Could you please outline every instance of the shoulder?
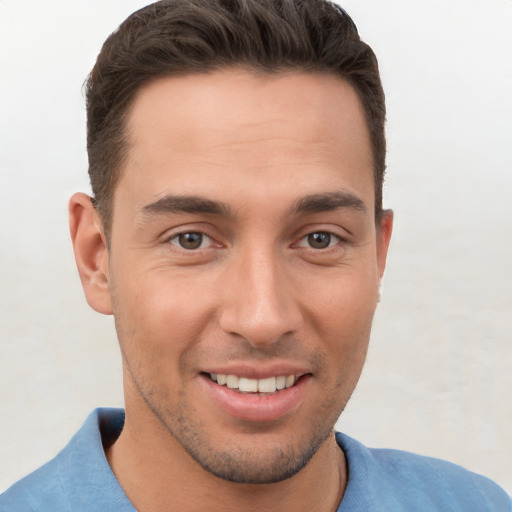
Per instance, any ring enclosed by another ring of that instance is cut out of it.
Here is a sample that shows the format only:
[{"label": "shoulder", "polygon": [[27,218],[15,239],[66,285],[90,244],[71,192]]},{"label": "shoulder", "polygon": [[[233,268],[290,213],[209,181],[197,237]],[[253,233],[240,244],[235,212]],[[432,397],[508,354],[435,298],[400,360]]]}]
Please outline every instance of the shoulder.
[{"label": "shoulder", "polygon": [[453,463],[398,450],[386,449],[369,449],[357,441],[343,434],[336,434],[337,440],[346,455],[349,468],[349,482],[360,492],[364,492],[376,503],[384,503],[395,511],[408,510],[455,512],[466,512],[472,510],[483,512],[512,512],[512,501],[502,488],[487,478],[467,470]]},{"label": "shoulder", "polygon": [[123,411],[112,409],[96,409],[88,417],[84,424],[67,445],[56,457],[12,486],[0,496],[0,512],[31,512],[48,511],[57,512],[75,510],[93,510],[81,503],[83,496],[87,495],[89,501],[92,495],[99,504],[105,499],[117,494],[123,499],[124,495],[108,465],[103,450],[104,439],[119,433],[124,420]]},{"label": "shoulder", "polygon": [[68,510],[66,503],[66,492],[62,485],[59,477],[60,453],[59,455],[35,471],[16,483],[0,496],[0,512],[29,512],[43,510]]}]

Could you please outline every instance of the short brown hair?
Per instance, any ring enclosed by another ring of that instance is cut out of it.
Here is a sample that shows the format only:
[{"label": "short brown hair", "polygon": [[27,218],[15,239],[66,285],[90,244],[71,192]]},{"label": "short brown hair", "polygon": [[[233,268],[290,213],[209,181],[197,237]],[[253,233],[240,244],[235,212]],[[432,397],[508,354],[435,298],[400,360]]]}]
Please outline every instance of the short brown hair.
[{"label": "short brown hair", "polygon": [[326,0],[162,0],[133,13],[105,42],[86,84],[87,118],[87,146],[89,161],[89,173],[95,204],[103,220],[107,237],[111,229],[113,196],[128,148],[125,132],[126,117],[136,92],[144,85],[158,78],[186,73],[208,72],[241,66],[271,73],[294,70],[316,73],[332,73],[346,80],[354,87],[362,101],[370,134],[374,161],[375,211],[377,218],[382,210],[382,190],[385,167],[385,102],[376,58],[371,48],[360,39],[355,24],[342,8]]}]

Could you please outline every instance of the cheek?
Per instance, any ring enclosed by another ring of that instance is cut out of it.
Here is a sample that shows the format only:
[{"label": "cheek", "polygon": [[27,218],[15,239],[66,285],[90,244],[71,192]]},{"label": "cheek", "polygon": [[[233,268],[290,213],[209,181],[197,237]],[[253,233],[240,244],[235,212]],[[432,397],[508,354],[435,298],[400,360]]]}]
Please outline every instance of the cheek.
[{"label": "cheek", "polygon": [[195,292],[183,284],[169,283],[164,276],[147,276],[143,279],[139,279],[132,273],[129,279],[115,280],[112,292],[115,322],[119,340],[124,355],[134,364],[150,361],[152,365],[163,370],[179,365],[182,354],[196,344],[209,315],[207,306],[202,295]]},{"label": "cheek", "polygon": [[370,277],[359,278],[345,275],[341,277],[335,277],[323,285],[323,292],[317,291],[315,301],[310,296],[307,302],[311,308],[314,303],[314,309],[310,309],[308,314],[312,328],[317,333],[326,353],[339,370],[340,374],[347,376],[351,374],[358,375],[365,360],[374,312],[377,304],[378,282]]},{"label": "cheek", "polygon": [[311,280],[307,286],[303,286],[301,296],[305,298],[303,303],[305,308],[313,308],[311,316],[317,320],[319,329],[326,328],[335,330],[351,338],[360,331],[367,332],[371,324],[378,300],[378,279],[374,275],[352,272],[339,271],[321,280]]}]

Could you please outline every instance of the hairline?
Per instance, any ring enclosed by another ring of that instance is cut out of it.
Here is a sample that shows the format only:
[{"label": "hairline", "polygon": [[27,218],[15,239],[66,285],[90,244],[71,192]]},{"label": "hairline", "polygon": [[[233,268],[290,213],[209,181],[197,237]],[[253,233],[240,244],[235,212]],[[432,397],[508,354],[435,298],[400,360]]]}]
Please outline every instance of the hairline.
[{"label": "hairline", "polygon": [[[114,217],[114,199],[119,183],[123,176],[132,146],[130,125],[130,121],[136,101],[142,92],[156,83],[169,79],[182,77],[208,75],[233,71],[244,71],[256,77],[267,77],[289,75],[329,76],[344,82],[349,85],[356,94],[361,106],[370,143],[370,148],[372,163],[372,181],[374,188],[374,200],[377,196],[377,191],[375,186],[376,166],[376,157],[372,142],[371,126],[364,103],[360,92],[350,79],[342,73],[337,73],[335,69],[320,65],[304,66],[300,65],[280,66],[273,67],[257,66],[242,62],[229,64],[212,66],[202,70],[180,70],[153,76],[148,80],[143,82],[136,88],[126,104],[120,117],[121,123],[119,135],[120,146],[118,162],[110,172],[110,176],[112,181],[111,192],[106,198],[108,204],[106,210],[93,199],[93,201],[102,221],[105,237],[110,240]],[[375,219],[377,223],[383,212],[382,204],[379,208],[375,203]]]}]

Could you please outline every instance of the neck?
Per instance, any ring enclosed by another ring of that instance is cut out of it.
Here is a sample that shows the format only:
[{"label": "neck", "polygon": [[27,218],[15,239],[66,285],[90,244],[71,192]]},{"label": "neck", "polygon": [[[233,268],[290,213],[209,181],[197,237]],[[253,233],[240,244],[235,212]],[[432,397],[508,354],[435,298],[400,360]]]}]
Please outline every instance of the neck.
[{"label": "neck", "polygon": [[105,453],[113,471],[128,497],[139,512],[156,512],[174,510],[185,512],[198,512],[206,510],[213,512],[225,512],[235,510],[278,512],[319,512],[336,511],[342,498],[346,484],[347,473],[344,454],[337,444],[333,432],[323,443],[307,465],[295,475],[280,482],[269,484],[239,484],[223,480],[207,472],[193,459],[182,448],[159,422],[147,422],[142,429],[139,421],[133,423],[127,410],[125,427],[119,438]]}]

